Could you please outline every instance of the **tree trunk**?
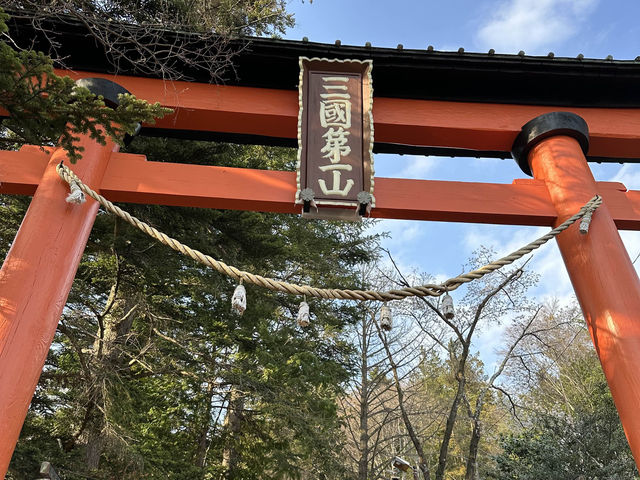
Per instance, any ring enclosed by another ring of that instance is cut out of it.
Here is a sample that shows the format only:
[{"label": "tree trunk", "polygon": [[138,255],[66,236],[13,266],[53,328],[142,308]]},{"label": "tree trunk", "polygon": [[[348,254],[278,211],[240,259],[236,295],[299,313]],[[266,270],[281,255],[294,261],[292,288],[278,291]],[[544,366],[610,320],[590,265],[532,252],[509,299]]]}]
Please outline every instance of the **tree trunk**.
[{"label": "tree trunk", "polygon": [[466,465],[465,480],[478,480],[478,467],[477,460],[479,444],[481,437],[481,423],[479,418],[474,418],[474,426],[470,443],[468,456]]},{"label": "tree trunk", "polygon": [[[378,331],[381,340],[389,362],[393,376],[397,395],[398,403],[406,430],[418,455],[418,467],[422,473],[424,480],[430,480],[430,472],[424,452],[423,446],[411,422],[405,407],[404,398],[404,392],[399,378],[397,366],[393,358],[392,353],[388,345],[386,338],[382,332]],[[414,477],[418,475],[414,469],[414,471]]]},{"label": "tree trunk", "polygon": [[435,477],[436,480],[443,480],[445,472],[447,459],[448,459],[448,450],[460,403],[462,399],[466,381],[463,370],[459,367],[457,374],[458,382],[458,388],[448,416],[439,455],[439,459]]},{"label": "tree trunk", "polygon": [[[480,320],[482,312],[490,300],[508,284],[522,274],[522,267],[513,272],[506,278],[494,289],[485,296],[476,309],[474,317],[465,339],[456,329],[457,336],[461,342],[462,351],[458,361],[456,376],[458,383],[457,391],[449,413],[439,455],[438,466],[435,476],[436,480],[443,480],[445,472],[449,446],[459,407],[465,392],[466,385],[465,370],[473,334],[477,325]],[[450,350],[450,355],[455,358],[454,352]],[[480,405],[478,412],[482,409]]]},{"label": "tree trunk", "polygon": [[91,470],[98,470],[100,459],[106,445],[105,427],[107,424],[108,404],[107,377],[118,369],[122,360],[122,347],[125,337],[130,333],[137,304],[136,299],[132,297],[122,300],[116,300],[118,289],[118,279],[113,286],[104,312],[99,319],[99,328],[92,352],[92,357],[90,361],[93,378],[88,379],[91,383],[89,390],[89,404],[86,409],[91,409],[90,420],[86,423],[87,439],[86,451],[87,467]]},{"label": "tree trunk", "polygon": [[224,424],[228,439],[225,445],[223,452],[222,465],[225,468],[224,479],[229,480],[235,478],[235,473],[239,459],[239,455],[236,446],[237,438],[242,426],[242,414],[244,407],[244,399],[239,391],[234,387],[230,393],[228,412]]},{"label": "tree trunk", "polygon": [[202,428],[199,435],[198,444],[194,462],[195,466],[199,468],[204,468],[206,464],[206,459],[208,448],[210,443],[208,438],[211,420],[212,404],[212,400],[214,392],[214,383],[210,381],[207,386],[206,401],[207,401],[206,410],[206,415],[203,422]]},{"label": "tree trunk", "polygon": [[369,444],[368,422],[369,410],[369,403],[368,396],[369,392],[368,375],[368,352],[366,347],[368,338],[367,331],[368,329],[366,317],[364,315],[362,323],[362,338],[363,346],[361,354],[361,381],[360,404],[360,421],[359,428],[360,432],[359,445],[360,455],[358,469],[358,480],[368,480]]},{"label": "tree trunk", "polygon": [[98,471],[100,460],[104,447],[104,436],[96,429],[92,429],[89,433],[86,448],[86,457],[87,467],[89,471]]}]

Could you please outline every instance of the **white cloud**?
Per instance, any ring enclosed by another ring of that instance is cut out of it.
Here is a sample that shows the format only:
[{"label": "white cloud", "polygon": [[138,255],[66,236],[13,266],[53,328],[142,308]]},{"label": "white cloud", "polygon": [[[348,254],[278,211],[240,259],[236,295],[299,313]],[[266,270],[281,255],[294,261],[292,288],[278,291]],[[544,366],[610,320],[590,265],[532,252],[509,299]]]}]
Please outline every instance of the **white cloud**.
[{"label": "white cloud", "polygon": [[390,173],[386,171],[383,176],[394,178],[423,179],[428,179],[429,176],[438,165],[440,159],[426,156],[410,155],[395,158],[396,163],[402,167]]},{"label": "white cloud", "polygon": [[543,227],[528,227],[506,226],[484,225],[470,225],[465,234],[464,239],[464,243],[469,251],[473,251],[482,246],[494,248],[497,256],[503,256],[516,250],[542,235],[546,233],[550,229]]},{"label": "white cloud", "polygon": [[505,0],[495,6],[493,15],[482,25],[477,34],[477,42],[482,49],[493,48],[499,52],[512,53],[522,50],[530,54],[545,54],[549,50],[575,35],[581,25],[596,6],[598,0]]},{"label": "white cloud", "polygon": [[503,359],[496,353],[500,348],[504,346],[505,342],[504,334],[510,322],[505,322],[500,324],[493,324],[488,326],[480,325],[481,327],[473,341],[473,345],[477,349],[484,364],[486,374],[492,374],[496,369],[499,363]]},{"label": "white cloud", "polygon": [[391,236],[384,242],[391,246],[399,246],[411,243],[422,234],[421,224],[415,221],[407,220],[384,219],[376,223],[372,231],[378,233],[387,232]]},{"label": "white cloud", "polygon": [[[532,259],[529,264],[529,269],[539,275],[540,279],[537,286],[533,289],[532,294],[542,301],[554,298],[564,301],[570,301],[573,297],[573,290],[562,259],[555,241],[551,241],[532,253]],[[496,252],[494,260],[509,254],[548,232],[549,227],[539,227],[535,228],[527,227],[494,228],[483,226],[475,226],[469,228],[465,235],[464,242],[469,251],[475,250],[482,245],[493,248]]]},{"label": "white cloud", "polygon": [[415,265],[413,260],[415,256],[416,246],[425,232],[423,225],[419,222],[407,220],[397,220],[385,219],[377,222],[371,230],[371,233],[387,233],[388,237],[383,239],[382,246],[391,252],[396,263],[400,267],[402,272],[409,272],[420,267]]},{"label": "white cloud", "polygon": [[[609,181],[622,183],[630,190],[640,190],[640,165],[636,164],[625,163]],[[623,242],[632,261],[636,260],[635,265],[636,271],[640,272],[640,259],[637,258],[640,254],[640,232],[634,231],[620,231],[620,235]]]},{"label": "white cloud", "polygon": [[620,235],[623,242],[625,246],[629,256],[632,262],[635,261],[635,265],[636,271],[640,271],[640,232],[632,231],[620,231]]},{"label": "white cloud", "polygon": [[635,190],[640,189],[640,165],[635,164],[625,163],[611,179],[610,181],[623,183],[629,190]]}]

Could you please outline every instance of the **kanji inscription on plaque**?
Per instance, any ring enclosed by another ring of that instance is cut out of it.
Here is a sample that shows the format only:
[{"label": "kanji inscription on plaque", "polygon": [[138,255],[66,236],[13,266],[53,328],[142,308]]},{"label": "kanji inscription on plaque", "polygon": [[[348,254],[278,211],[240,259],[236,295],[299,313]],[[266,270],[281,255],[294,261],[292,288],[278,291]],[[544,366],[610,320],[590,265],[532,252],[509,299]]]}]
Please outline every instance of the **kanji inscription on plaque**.
[{"label": "kanji inscription on plaque", "polygon": [[301,57],[300,62],[300,77],[299,94],[300,106],[298,128],[299,147],[296,203],[302,203],[312,197],[315,205],[349,207],[358,206],[365,197],[373,207],[373,161],[372,108],[371,61],[312,59]]}]

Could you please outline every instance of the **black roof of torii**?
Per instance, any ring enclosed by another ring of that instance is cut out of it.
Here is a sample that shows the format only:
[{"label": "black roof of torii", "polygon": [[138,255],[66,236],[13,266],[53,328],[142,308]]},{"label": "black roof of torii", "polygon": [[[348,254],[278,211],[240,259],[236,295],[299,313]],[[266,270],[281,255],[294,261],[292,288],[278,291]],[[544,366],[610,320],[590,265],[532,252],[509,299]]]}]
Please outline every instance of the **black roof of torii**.
[{"label": "black roof of torii", "polygon": [[[353,46],[264,38],[250,37],[232,41],[241,50],[233,59],[234,69],[223,74],[224,84],[282,89],[297,89],[298,75],[298,60],[299,56],[338,58],[373,59],[374,96],[419,99],[564,106],[569,107],[615,107],[619,108],[640,107],[640,56],[633,60],[569,58],[546,56],[509,55],[490,53],[447,52],[435,51],[430,47],[424,50],[362,46]],[[56,33],[59,44],[59,53],[66,57],[66,64],[73,69],[109,73],[114,73],[102,49],[91,40],[85,27],[76,21],[51,21],[50,30]],[[12,19],[10,23],[12,37],[22,46],[33,46],[47,52],[49,39],[41,38],[28,21]],[[191,71],[187,74],[194,80],[208,82],[211,78],[207,71]],[[118,70],[120,74],[136,74],[131,65],[121,63]],[[164,34],[169,41],[174,33],[167,30]]]}]

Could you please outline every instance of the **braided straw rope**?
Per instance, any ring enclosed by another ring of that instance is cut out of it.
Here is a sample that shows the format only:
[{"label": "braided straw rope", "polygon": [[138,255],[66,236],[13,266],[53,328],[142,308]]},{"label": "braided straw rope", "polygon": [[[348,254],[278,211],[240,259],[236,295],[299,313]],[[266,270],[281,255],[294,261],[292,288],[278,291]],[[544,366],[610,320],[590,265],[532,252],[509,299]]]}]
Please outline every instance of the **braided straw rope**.
[{"label": "braided straw rope", "polygon": [[602,203],[601,197],[597,195],[584,205],[578,212],[560,225],[541,237],[506,256],[480,268],[447,280],[441,284],[431,284],[386,291],[339,289],[327,289],[289,283],[253,274],[228,265],[185,245],[161,232],[116,206],[86,185],[67,167],[61,163],[57,168],[58,176],[71,185],[74,181],[84,193],[94,199],[108,211],[118,216],[163,244],[238,281],[242,281],[267,288],[272,290],[291,294],[330,299],[369,300],[387,301],[397,300],[413,296],[439,296],[464,284],[472,281],[512,263],[541,246],[568,228],[575,222],[585,216],[589,217]]}]

